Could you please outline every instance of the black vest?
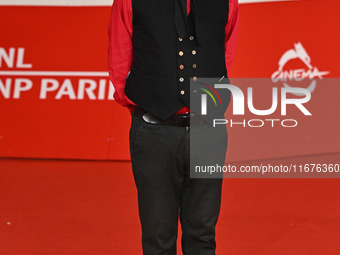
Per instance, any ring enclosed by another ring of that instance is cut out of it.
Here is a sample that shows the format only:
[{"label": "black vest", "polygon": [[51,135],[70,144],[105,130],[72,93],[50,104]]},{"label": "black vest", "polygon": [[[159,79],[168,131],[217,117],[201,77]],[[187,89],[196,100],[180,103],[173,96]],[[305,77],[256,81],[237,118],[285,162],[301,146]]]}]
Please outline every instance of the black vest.
[{"label": "black vest", "polygon": [[157,116],[162,119],[166,119],[186,105],[190,107],[190,78],[209,77],[227,77],[225,58],[225,26],[228,20],[229,0],[191,0],[191,9],[187,18],[185,0],[132,0],[133,20],[133,60],[131,69],[126,81],[125,92],[128,98],[145,110]]}]

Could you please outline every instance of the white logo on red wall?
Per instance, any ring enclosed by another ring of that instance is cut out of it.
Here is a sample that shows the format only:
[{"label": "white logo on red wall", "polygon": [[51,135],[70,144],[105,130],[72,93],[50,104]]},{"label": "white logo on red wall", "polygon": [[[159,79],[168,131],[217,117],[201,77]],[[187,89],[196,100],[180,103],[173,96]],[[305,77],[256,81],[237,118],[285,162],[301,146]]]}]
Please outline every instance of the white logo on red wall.
[{"label": "white logo on red wall", "polygon": [[[311,64],[311,58],[303,46],[300,42],[294,44],[294,49],[291,49],[285,52],[280,59],[278,64],[279,66],[277,71],[272,74],[272,80],[274,83],[281,82],[283,86],[287,88],[291,87],[293,83],[300,82],[306,79],[312,80],[306,88],[311,92],[315,90],[317,83],[316,78],[322,79],[325,75],[329,74],[329,71],[319,71],[319,69]],[[301,68],[288,69],[284,67],[286,67],[292,60],[300,60]]]},{"label": "white logo on red wall", "polygon": [[36,97],[43,100],[48,99],[53,99],[58,100],[62,99],[79,100],[89,99],[90,100],[113,100],[114,87],[109,80],[107,72],[89,71],[73,71],[67,70],[63,71],[47,70],[35,70],[34,65],[25,61],[25,53],[26,49],[22,47],[18,48],[13,47],[7,48],[0,47],[0,99],[19,99],[24,95],[32,91],[36,93]]}]

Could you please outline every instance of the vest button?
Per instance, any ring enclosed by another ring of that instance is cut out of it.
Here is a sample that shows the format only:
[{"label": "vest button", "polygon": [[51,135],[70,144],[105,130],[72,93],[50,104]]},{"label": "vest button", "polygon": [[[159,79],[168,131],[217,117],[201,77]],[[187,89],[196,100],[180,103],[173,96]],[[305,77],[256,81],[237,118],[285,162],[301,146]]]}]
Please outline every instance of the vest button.
[{"label": "vest button", "polygon": [[181,95],[184,95],[185,93],[184,89],[183,91],[182,89],[180,92]]},{"label": "vest button", "polygon": [[195,64],[193,64],[192,67],[195,68],[198,66]]},{"label": "vest button", "polygon": [[189,39],[192,40],[194,39],[194,36],[190,36]]},{"label": "vest button", "polygon": [[183,82],[184,80],[183,76],[182,78],[181,76],[179,79],[180,82]]},{"label": "vest button", "polygon": [[184,65],[180,65],[179,67],[180,69],[184,69]]},{"label": "vest button", "polygon": [[178,41],[183,41],[183,38],[181,37],[177,38],[180,40]]},{"label": "vest button", "polygon": [[197,81],[197,77],[195,75],[193,78],[193,81]]},{"label": "vest button", "polygon": [[196,50],[192,50],[192,54],[195,55],[196,55],[197,51],[196,53]]},{"label": "vest button", "polygon": [[179,51],[179,56],[183,56],[184,54],[184,52],[183,51]]}]

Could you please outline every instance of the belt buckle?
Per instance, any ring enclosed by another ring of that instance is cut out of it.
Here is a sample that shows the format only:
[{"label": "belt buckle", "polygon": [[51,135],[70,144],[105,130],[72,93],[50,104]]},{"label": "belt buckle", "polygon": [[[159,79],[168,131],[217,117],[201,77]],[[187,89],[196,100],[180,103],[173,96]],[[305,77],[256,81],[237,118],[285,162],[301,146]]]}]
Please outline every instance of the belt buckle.
[{"label": "belt buckle", "polygon": [[157,118],[150,113],[146,113],[142,115],[142,119],[146,122],[152,124],[158,124],[159,122],[158,118]]}]

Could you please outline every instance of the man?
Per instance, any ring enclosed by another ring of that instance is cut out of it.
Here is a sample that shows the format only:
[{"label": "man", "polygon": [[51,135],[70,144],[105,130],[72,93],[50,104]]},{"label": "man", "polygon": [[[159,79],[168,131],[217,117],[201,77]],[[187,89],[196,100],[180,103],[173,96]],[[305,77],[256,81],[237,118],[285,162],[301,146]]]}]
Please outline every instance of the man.
[{"label": "man", "polygon": [[192,179],[189,174],[190,156],[190,134],[190,121],[200,123],[200,118],[190,110],[190,79],[196,81],[201,77],[226,77],[233,58],[238,28],[238,0],[114,0],[109,28],[109,69],[110,79],[115,88],[114,98],[120,104],[131,109],[132,119],[130,131],[130,150],[133,172],[138,193],[139,214],[142,228],[143,255],[176,255],[177,228],[179,215],[182,228],[182,249],[184,255],[207,255],[216,254],[215,229],[220,207],[222,179]]}]

